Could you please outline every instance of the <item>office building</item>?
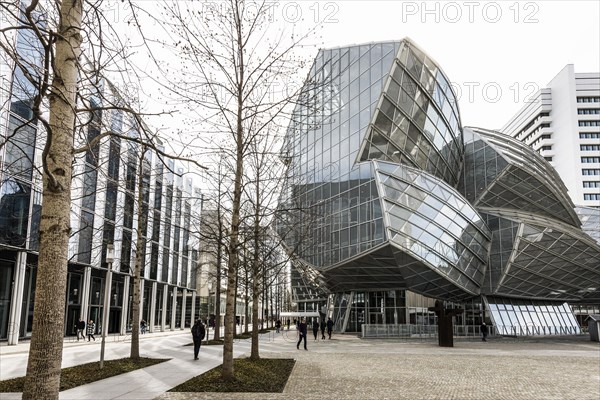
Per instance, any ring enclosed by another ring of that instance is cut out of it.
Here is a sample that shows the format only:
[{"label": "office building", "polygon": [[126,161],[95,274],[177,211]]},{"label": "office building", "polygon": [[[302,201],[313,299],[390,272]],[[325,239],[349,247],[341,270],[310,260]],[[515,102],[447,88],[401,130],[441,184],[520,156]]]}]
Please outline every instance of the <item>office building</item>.
[{"label": "office building", "polygon": [[[149,331],[183,329],[195,316],[195,271],[198,259],[199,239],[194,228],[200,212],[200,191],[194,186],[192,168],[161,155],[162,143],[155,141],[156,149],[143,148],[140,142],[126,138],[141,139],[144,126],[137,120],[113,107],[102,108],[107,104],[127,104],[116,89],[105,79],[99,78],[99,85],[92,88],[81,88],[80,92],[89,111],[80,121],[90,118],[76,130],[75,147],[83,147],[108,130],[121,136],[105,137],[76,156],[73,173],[71,216],[72,234],[70,238],[65,313],[65,335],[75,335],[75,326],[79,318],[95,321],[98,332],[105,329],[109,333],[126,333],[136,321],[132,321],[133,270],[137,255],[142,258],[141,319],[147,321]],[[4,52],[0,61],[2,83],[0,117],[0,162],[0,339],[12,344],[31,336],[39,243],[38,232],[42,200],[41,159],[46,136],[42,124],[33,117],[32,106],[37,89],[27,80],[24,70],[35,76],[40,70],[42,57],[36,41],[29,30],[12,30],[11,45],[23,54],[25,65],[16,67]],[[104,284],[109,266],[113,268],[108,327],[102,327],[105,293]],[[148,218],[146,229],[142,232],[138,214],[139,207]],[[144,239],[144,247],[136,250],[136,241],[140,233]],[[115,261],[107,262],[108,249],[113,245]],[[141,206],[138,201],[140,179],[142,187]]]},{"label": "office building", "polygon": [[432,332],[435,316],[429,309],[436,299],[444,300],[447,306],[460,306],[465,311],[456,317],[457,333],[476,334],[482,320],[492,324],[502,334],[553,334],[581,332],[569,303],[588,304],[593,312],[600,302],[600,246],[581,230],[581,223],[560,177],[545,159],[524,144],[498,132],[477,128],[464,128],[450,80],[435,61],[408,38],[401,41],[366,44],[319,51],[292,116],[282,155],[287,167],[286,182],[278,211],[277,227],[294,259],[293,289],[301,311],[322,311],[334,319],[337,331],[367,334],[383,325],[394,325],[396,335]]},{"label": "office building", "polygon": [[531,147],[549,161],[558,173],[567,187],[569,195],[576,206],[597,208],[600,216],[600,72],[590,73],[575,73],[573,64],[568,64],[547,85],[528,99],[526,103],[504,126],[501,131]]}]

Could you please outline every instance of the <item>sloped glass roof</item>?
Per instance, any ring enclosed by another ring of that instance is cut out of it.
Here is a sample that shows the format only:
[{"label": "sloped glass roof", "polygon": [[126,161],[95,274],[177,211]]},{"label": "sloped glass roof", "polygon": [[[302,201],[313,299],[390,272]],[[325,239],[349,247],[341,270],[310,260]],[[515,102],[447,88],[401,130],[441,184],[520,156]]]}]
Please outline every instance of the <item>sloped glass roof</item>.
[{"label": "sloped glass roof", "polygon": [[[491,290],[494,294],[520,297],[569,300],[600,299],[600,246],[580,231],[566,224],[538,217],[534,218],[525,213],[507,213],[497,212],[498,218],[516,221],[520,226],[509,258],[502,260],[504,266],[496,259],[491,259],[490,270],[502,271],[496,286]],[[493,241],[500,240],[494,237]]]},{"label": "sloped glass roof", "polygon": [[[522,143],[499,133],[475,128],[465,128],[466,160],[463,191],[468,193],[467,197],[479,208],[496,208],[520,210],[558,219],[573,226],[581,226],[573,205],[567,194],[566,188],[552,167],[540,156]],[[497,152],[495,158],[492,151]],[[499,156],[505,161],[501,162]]]}]

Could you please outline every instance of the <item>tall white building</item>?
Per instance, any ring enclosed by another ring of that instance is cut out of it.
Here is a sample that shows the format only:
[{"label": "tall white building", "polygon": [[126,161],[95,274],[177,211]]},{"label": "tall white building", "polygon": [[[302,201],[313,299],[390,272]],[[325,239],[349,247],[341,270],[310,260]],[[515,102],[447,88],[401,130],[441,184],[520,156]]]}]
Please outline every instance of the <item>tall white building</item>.
[{"label": "tall white building", "polygon": [[552,164],[562,179],[574,204],[581,206],[600,208],[600,73],[575,73],[573,64],[568,64],[549,83],[546,87],[537,92],[502,128],[503,132],[531,146]]}]

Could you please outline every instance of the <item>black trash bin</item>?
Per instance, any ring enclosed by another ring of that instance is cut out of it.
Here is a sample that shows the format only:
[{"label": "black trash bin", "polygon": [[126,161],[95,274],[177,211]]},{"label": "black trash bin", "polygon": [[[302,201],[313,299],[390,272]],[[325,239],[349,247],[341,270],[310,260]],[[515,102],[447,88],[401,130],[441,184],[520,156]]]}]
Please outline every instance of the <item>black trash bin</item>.
[{"label": "black trash bin", "polygon": [[588,324],[588,329],[590,336],[591,341],[600,342],[600,315],[598,314],[590,314],[586,320]]}]

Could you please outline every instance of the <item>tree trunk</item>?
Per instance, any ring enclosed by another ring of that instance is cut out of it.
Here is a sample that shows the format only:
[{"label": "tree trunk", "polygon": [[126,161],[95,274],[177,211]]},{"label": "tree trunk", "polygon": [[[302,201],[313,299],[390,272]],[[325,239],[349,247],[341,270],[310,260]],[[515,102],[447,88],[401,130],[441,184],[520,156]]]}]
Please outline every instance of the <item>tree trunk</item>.
[{"label": "tree trunk", "polygon": [[141,293],[140,289],[142,264],[142,255],[145,249],[145,241],[143,235],[145,234],[147,222],[147,209],[145,213],[143,205],[144,194],[143,179],[143,162],[146,149],[143,145],[138,165],[137,178],[138,179],[137,186],[138,194],[137,198],[138,210],[138,225],[136,243],[136,252],[133,282],[132,313],[132,328],[130,357],[137,360],[140,356],[139,347],[140,321],[141,321],[140,314]]},{"label": "tree trunk", "polygon": [[251,345],[251,353],[250,360],[259,360],[259,343],[258,320],[258,306],[260,290],[259,280],[260,272],[260,209],[261,205],[260,180],[260,163],[257,162],[257,172],[255,190],[255,206],[254,213],[253,236],[254,247],[253,251],[252,270],[252,285],[253,301],[252,310],[254,318],[253,319],[253,327]]},{"label": "tree trunk", "polygon": [[[214,338],[215,340],[219,340],[221,336],[220,332],[221,320],[220,312],[221,308],[221,285],[222,273],[221,269],[222,255],[222,230],[220,230],[219,236],[219,240],[217,254],[217,270],[215,296],[215,307],[214,311],[215,315]],[[210,310],[209,313],[210,316]]]},{"label": "tree trunk", "polygon": [[234,191],[233,195],[230,238],[228,256],[228,279],[225,322],[225,328],[222,371],[222,377],[225,381],[234,379],[233,356],[233,342],[235,314],[235,289],[238,261],[238,240],[240,220],[241,189],[243,170],[243,156],[244,152],[243,131],[244,88],[245,84],[244,69],[244,43],[242,35],[242,15],[240,15],[239,4],[236,3],[234,13],[236,32],[237,36],[235,41],[238,59],[238,64],[237,100],[237,116],[235,137],[236,145],[236,160],[234,182]]},{"label": "tree trunk", "polygon": [[[228,264],[227,282],[228,282],[226,294],[226,308],[224,330],[224,344],[223,353],[222,376],[223,380],[231,380],[234,378],[233,359],[233,341],[235,325],[234,324],[234,313],[235,291],[235,273],[236,261],[229,261]],[[230,260],[231,260],[235,257],[230,253]]]},{"label": "tree trunk", "polygon": [[224,230],[223,221],[221,213],[221,182],[221,176],[220,163],[219,166],[219,175],[218,198],[217,214],[218,232],[216,267],[216,278],[215,301],[215,311],[214,309],[215,316],[214,339],[218,341],[221,337],[221,318],[220,314],[221,308],[221,289],[222,271],[221,266],[223,255],[223,250]]},{"label": "tree trunk", "polygon": [[253,300],[252,307],[252,313],[253,317],[252,324],[252,330],[251,351],[250,360],[257,360],[260,358],[259,353],[259,330],[258,326],[259,314],[259,301],[260,295],[259,274],[258,261],[256,255],[253,264],[252,273],[252,296]]},{"label": "tree trunk", "polygon": [[82,0],[62,1],[60,8],[60,18],[56,40],[53,86],[52,94],[49,99],[49,123],[51,130],[48,134],[47,153],[44,159],[45,169],[43,176],[43,202],[41,211],[40,234],[40,244],[32,334],[24,390],[22,398],[26,400],[49,399],[58,399],[61,369],[64,329],[65,296],[68,259],[68,244],[70,232],[71,186],[76,96],[78,73],[78,60],[82,38],[79,32],[82,16]]},{"label": "tree trunk", "polygon": [[248,333],[248,329],[249,309],[249,292],[248,294],[250,284],[249,281],[248,268],[245,268],[245,273],[244,294],[244,333]]}]

